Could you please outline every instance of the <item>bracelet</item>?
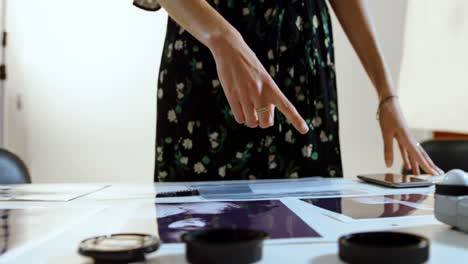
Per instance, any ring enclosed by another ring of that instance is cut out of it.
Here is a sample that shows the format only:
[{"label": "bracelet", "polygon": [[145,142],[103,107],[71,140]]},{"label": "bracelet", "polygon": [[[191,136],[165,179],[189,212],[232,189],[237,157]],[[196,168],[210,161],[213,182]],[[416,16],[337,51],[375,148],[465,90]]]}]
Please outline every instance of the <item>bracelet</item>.
[{"label": "bracelet", "polygon": [[387,102],[391,100],[391,99],[398,98],[398,96],[396,95],[392,95],[388,96],[381,100],[377,109],[376,114],[376,120],[380,120],[380,112],[382,105],[383,105]]}]

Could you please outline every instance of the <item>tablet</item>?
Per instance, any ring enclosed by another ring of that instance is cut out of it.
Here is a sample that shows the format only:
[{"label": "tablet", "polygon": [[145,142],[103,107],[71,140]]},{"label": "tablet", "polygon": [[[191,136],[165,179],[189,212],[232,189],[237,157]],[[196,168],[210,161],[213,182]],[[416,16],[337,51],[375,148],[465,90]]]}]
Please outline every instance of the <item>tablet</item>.
[{"label": "tablet", "polygon": [[362,180],[371,183],[388,187],[397,188],[406,188],[423,187],[427,187],[433,185],[433,181],[428,179],[424,179],[414,175],[405,175],[390,173],[384,174],[378,174],[358,175],[357,177]]}]

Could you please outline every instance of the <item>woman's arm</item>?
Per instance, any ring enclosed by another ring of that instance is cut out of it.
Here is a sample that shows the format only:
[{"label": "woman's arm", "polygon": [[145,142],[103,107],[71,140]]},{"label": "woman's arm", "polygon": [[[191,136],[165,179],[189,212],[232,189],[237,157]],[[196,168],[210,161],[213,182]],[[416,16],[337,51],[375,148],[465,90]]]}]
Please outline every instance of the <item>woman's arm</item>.
[{"label": "woman's arm", "polygon": [[189,1],[183,0],[159,0],[160,3],[172,18],[181,26],[193,35],[198,40],[210,49],[214,49],[217,41],[221,41],[222,39],[233,38],[231,39],[241,38],[237,30],[231,25],[213,8],[205,0],[193,0]]},{"label": "woman's arm", "polygon": [[304,133],[308,132],[308,126],[288,99],[284,96],[251,49],[247,45],[238,31],[204,0],[159,0],[160,5],[164,8],[175,21],[189,32],[202,43],[209,48],[213,55],[216,63],[219,78],[235,119],[239,123],[244,123],[250,127],[258,127],[266,128],[273,125],[275,105],[285,115],[299,132]]},{"label": "woman's arm", "polygon": [[379,120],[383,137],[384,145],[385,164],[389,167],[393,164],[393,139],[397,140],[406,169],[413,169],[414,174],[420,174],[419,165],[428,173],[436,175],[442,172],[431,160],[422,147],[415,141],[411,135],[405,120],[402,114],[397,100],[390,100],[391,96],[396,95],[388,69],[384,61],[383,56],[378,43],[373,25],[368,12],[368,0],[331,0],[329,1],[336,15],[365,69],[369,77],[377,91],[379,99]]},{"label": "woman's arm", "polygon": [[367,0],[330,0],[330,3],[345,32],[363,65],[368,75],[377,91],[380,100],[395,93],[387,67],[383,59],[383,55],[378,44],[374,27],[368,13],[368,5]]}]

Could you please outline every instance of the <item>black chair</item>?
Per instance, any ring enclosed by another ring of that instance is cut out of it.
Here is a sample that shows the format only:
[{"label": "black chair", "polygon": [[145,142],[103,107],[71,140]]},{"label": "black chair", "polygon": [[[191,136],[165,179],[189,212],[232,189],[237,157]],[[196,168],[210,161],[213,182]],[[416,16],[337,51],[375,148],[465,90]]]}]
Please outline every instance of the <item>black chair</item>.
[{"label": "black chair", "polygon": [[25,164],[18,156],[11,152],[7,150],[0,148],[0,184],[20,184],[31,183],[31,180],[29,172]]},{"label": "black chair", "polygon": [[[461,169],[468,172],[468,140],[463,140],[455,139],[457,140],[445,139],[435,139],[433,140],[429,140],[421,143],[421,145],[436,165],[446,172],[453,169]],[[407,173],[412,174],[412,172],[407,170],[403,169],[403,173]]]}]

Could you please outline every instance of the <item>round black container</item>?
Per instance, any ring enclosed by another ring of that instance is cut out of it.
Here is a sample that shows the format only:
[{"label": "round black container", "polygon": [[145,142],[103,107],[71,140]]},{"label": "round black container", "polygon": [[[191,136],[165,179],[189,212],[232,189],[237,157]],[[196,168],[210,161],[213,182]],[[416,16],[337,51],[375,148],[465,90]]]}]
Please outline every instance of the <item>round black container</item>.
[{"label": "round black container", "polygon": [[429,257],[429,240],[423,237],[411,234],[394,232],[369,232],[365,233],[359,233],[342,236],[339,240],[339,256],[344,262],[365,264],[369,263],[390,264],[396,263],[415,264],[423,263],[427,261]]},{"label": "round black container", "polygon": [[258,262],[262,257],[263,240],[269,236],[262,231],[239,229],[212,229],[210,230],[194,231],[187,233],[182,236],[182,240],[186,243],[186,257],[188,262],[195,264],[215,264],[219,263],[228,264],[244,264]]}]

